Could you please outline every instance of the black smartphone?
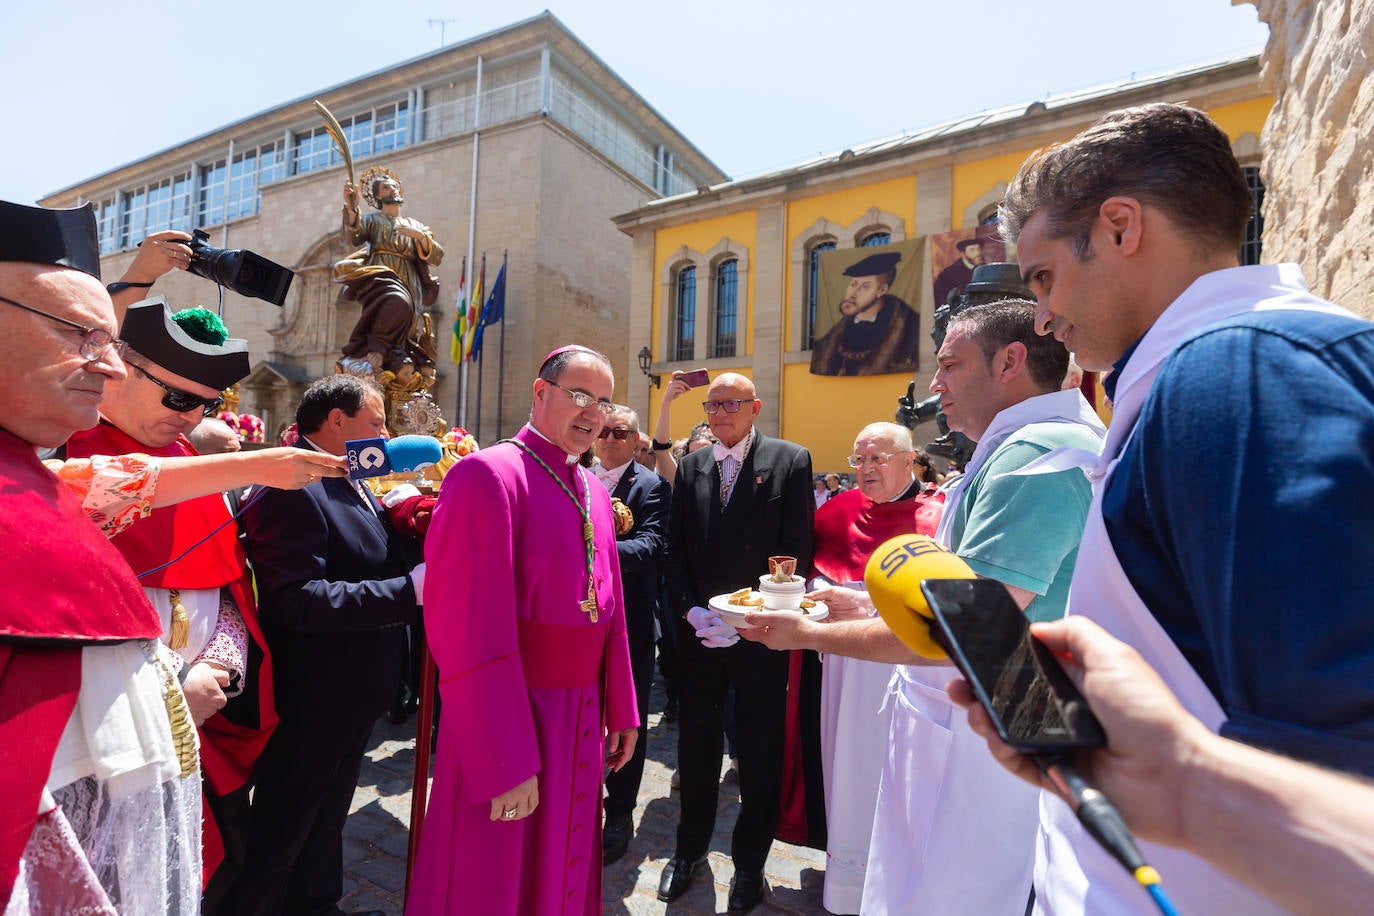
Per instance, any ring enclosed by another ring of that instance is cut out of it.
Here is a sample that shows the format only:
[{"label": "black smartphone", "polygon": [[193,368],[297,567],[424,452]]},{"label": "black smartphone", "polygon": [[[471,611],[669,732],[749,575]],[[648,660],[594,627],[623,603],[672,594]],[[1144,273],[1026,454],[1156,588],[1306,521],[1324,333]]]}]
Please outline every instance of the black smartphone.
[{"label": "black smartphone", "polygon": [[1107,736],[1085,700],[1049,650],[1030,634],[1027,620],[1002,583],[988,579],[926,579],[920,586],[934,614],[935,626],[948,652],[990,717],[1001,739],[1021,753],[1030,754],[1105,747]]},{"label": "black smartphone", "polygon": [[704,369],[699,369],[683,373],[680,377],[680,380],[687,384],[690,388],[694,388],[703,386],[709,384],[709,377],[708,370]]}]

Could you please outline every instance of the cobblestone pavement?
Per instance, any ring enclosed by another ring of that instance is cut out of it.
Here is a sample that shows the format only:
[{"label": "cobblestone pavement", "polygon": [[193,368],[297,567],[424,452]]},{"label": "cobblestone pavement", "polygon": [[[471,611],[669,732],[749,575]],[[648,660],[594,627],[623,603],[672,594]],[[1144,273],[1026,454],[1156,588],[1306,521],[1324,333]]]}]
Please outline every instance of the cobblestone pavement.
[{"label": "cobblestone pavement", "polygon": [[[648,758],[635,815],[636,832],[624,857],[604,870],[604,914],[669,914],[677,916],[724,913],[733,868],[729,855],[730,835],[739,807],[737,783],[724,781],[707,870],[698,872],[687,895],[668,905],[655,897],[661,871],[673,851],[679,797],[669,786],[676,759],[677,729],[661,719],[664,697],[657,681],[650,703]],[[398,915],[402,913],[414,758],[414,722],[400,727],[381,720],[374,731],[344,834],[345,894],[341,906],[346,911],[375,909]],[[821,905],[824,853],[775,841],[765,871],[770,890],[756,914],[825,914]]]}]

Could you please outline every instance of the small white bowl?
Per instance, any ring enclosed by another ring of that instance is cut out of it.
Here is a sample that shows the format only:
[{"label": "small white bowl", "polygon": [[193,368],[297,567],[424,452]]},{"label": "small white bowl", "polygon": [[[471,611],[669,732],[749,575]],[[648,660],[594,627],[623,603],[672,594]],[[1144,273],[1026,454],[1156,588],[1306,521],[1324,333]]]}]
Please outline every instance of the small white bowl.
[{"label": "small white bowl", "polygon": [[769,574],[760,577],[759,591],[762,595],[765,609],[772,610],[799,610],[801,598],[805,595],[805,578],[793,575],[791,581],[783,583],[775,582]]}]

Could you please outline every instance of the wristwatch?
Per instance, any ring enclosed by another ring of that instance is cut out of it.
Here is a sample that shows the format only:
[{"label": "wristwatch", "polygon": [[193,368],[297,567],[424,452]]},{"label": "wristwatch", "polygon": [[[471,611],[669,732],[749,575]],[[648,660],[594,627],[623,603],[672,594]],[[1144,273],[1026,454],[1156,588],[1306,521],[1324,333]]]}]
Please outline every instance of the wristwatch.
[{"label": "wristwatch", "polygon": [[672,448],[672,442],[661,442],[655,438],[651,440],[653,451],[664,451]]}]

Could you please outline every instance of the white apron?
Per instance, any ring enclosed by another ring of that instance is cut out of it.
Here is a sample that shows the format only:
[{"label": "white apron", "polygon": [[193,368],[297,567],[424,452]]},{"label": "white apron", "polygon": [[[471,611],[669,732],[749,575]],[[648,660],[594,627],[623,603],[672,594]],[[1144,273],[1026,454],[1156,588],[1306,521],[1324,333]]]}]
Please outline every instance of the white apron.
[{"label": "white apron", "polygon": [[[1158,673],[1186,709],[1216,733],[1227,718],[1213,695],[1137,595],[1112,548],[1100,506],[1105,487],[1132,433],[1145,400],[1164,359],[1183,341],[1201,329],[1229,317],[1261,310],[1286,309],[1348,313],[1307,293],[1295,264],[1221,271],[1201,277],[1170,306],[1145,336],[1123,372],[1116,389],[1115,412],[1102,455],[1089,472],[1094,491],[1069,598],[1069,613],[1091,618],[1118,639],[1133,646]],[[1082,829],[1071,810],[1057,796],[1042,792],[1040,837],[1036,847],[1035,880],[1038,914],[1152,913],[1156,910],[1146,891]],[[1161,874],[1162,884],[1181,913],[1261,915],[1286,911],[1193,855],[1155,844],[1140,842],[1141,853]],[[1050,454],[1041,460],[1062,462],[1070,456]]]},{"label": "white apron", "polygon": [[[891,708],[892,726],[877,802],[861,911],[876,916],[891,914],[1022,916],[1031,886],[1038,790],[1008,773],[987,750],[986,742],[968,726],[966,713],[952,703],[945,690],[958,671],[949,665],[898,665],[890,682],[884,710]],[[948,490],[937,540],[949,547],[949,518],[966,485],[1001,444],[1018,430],[1037,422],[1071,422],[1102,432],[1101,422],[1076,390],[1039,396],[1001,411],[985,432],[963,476]]]}]

